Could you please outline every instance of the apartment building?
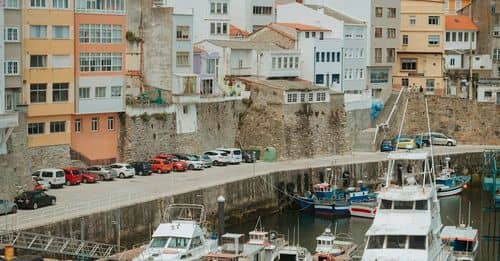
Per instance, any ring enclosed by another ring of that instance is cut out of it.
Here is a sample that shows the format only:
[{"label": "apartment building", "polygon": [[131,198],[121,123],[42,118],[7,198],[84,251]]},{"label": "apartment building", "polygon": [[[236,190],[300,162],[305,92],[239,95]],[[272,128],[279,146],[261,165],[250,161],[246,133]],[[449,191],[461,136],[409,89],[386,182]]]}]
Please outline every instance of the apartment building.
[{"label": "apartment building", "polygon": [[116,159],[119,128],[118,114],[124,111],[125,50],[126,46],[125,34],[126,28],[126,19],[125,0],[104,0],[99,3],[92,0],[76,0],[74,37],[75,41],[75,84],[76,88],[75,113],[72,117],[71,134],[71,149],[85,158],[90,162],[111,162]]},{"label": "apartment building", "polygon": [[21,100],[22,88],[22,74],[23,70],[22,47],[23,30],[22,23],[22,12],[21,8],[22,4],[21,0],[4,1],[4,20],[3,18],[4,26],[4,50],[5,60],[4,65],[6,69],[1,72],[5,74],[5,111],[14,111]]},{"label": "apartment building", "polygon": [[29,105],[28,110],[28,147],[37,147],[63,145],[68,146],[71,142],[71,135],[69,125],[74,110],[74,60],[75,56],[74,37],[74,1],[64,0],[25,0],[22,5],[23,73],[23,86],[22,103]]},{"label": "apartment building", "polygon": [[445,0],[444,9],[445,7],[445,13],[447,14],[451,14],[451,15],[455,14],[460,10],[465,7],[471,4],[472,0]]},{"label": "apartment building", "polygon": [[232,0],[230,4],[230,12],[231,24],[247,32],[254,32],[258,30],[275,21],[275,11],[276,6],[275,1],[271,0]]},{"label": "apartment building", "polygon": [[403,86],[418,89],[422,89],[426,94],[445,95],[445,86],[443,74],[444,66],[444,35],[445,29],[444,2],[441,0],[401,0],[401,23],[400,28],[401,32],[400,45],[397,52],[397,62],[394,66],[393,71],[393,83],[396,88]]}]

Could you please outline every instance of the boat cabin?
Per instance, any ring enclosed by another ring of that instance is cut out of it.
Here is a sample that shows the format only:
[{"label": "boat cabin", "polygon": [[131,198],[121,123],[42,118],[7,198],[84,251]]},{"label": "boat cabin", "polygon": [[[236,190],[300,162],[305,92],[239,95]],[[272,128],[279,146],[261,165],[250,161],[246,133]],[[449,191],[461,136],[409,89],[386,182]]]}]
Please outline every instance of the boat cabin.
[{"label": "boat cabin", "polygon": [[317,246],[316,247],[315,252],[320,253],[330,253],[333,247],[335,237],[334,235],[329,228],[326,228],[324,232],[318,237],[316,239]]},{"label": "boat cabin", "polygon": [[334,194],[334,190],[333,189],[329,183],[324,182],[324,183],[315,184],[313,187],[313,191],[315,196],[319,199],[328,199],[332,198]]},{"label": "boat cabin", "polygon": [[268,241],[268,232],[262,231],[254,230],[250,232],[249,233],[249,240],[248,242],[249,244],[262,245],[266,244]]},{"label": "boat cabin", "polygon": [[478,247],[479,242],[478,235],[478,230],[470,227],[460,226],[461,227],[449,226],[445,226],[441,232],[441,237],[442,241],[448,244],[451,249],[453,258],[454,256],[458,260],[474,260]]},{"label": "boat cabin", "polygon": [[217,252],[206,254],[208,255],[203,256],[202,260],[207,261],[235,261],[246,260],[244,261],[262,260],[262,254],[264,247],[259,245],[246,244],[244,241],[244,234],[239,234],[227,233],[222,236],[222,245]]}]

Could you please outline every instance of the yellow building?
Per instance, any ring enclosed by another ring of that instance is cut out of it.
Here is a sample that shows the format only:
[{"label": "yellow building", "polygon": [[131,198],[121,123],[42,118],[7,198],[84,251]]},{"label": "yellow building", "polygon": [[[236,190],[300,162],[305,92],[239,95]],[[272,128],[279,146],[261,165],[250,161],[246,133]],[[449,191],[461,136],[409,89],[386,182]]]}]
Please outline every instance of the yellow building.
[{"label": "yellow building", "polygon": [[443,95],[445,87],[443,74],[444,68],[444,39],[445,27],[444,4],[444,0],[401,0],[401,40],[398,55],[397,63],[393,66],[393,84],[396,88],[404,86],[420,89],[429,94]]},{"label": "yellow building", "polygon": [[23,95],[24,103],[28,105],[28,147],[34,147],[53,145],[70,144],[71,139],[70,124],[71,116],[74,112],[74,10],[74,1],[23,0],[23,54],[24,64]]},{"label": "yellow building", "polygon": [[470,5],[472,0],[445,0],[445,6],[444,6],[446,14],[456,14],[458,10],[459,10],[469,5],[469,3]]}]

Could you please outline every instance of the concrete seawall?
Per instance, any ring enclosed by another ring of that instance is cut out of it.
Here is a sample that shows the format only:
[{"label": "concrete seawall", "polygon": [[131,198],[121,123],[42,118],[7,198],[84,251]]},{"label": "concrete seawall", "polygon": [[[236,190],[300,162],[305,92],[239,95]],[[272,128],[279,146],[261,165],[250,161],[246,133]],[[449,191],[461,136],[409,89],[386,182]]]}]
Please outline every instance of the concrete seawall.
[{"label": "concrete seawall", "polygon": [[[354,174],[353,182],[362,179],[371,183],[375,182],[378,178],[378,173],[386,167],[387,160],[348,164],[336,164],[335,162],[322,166],[274,172],[200,189],[196,189],[189,192],[157,199],[107,211],[62,221],[55,222],[51,224],[29,229],[30,231],[60,236],[80,238],[81,222],[84,221],[84,238],[88,240],[111,243],[117,243],[118,231],[116,221],[120,220],[122,245],[128,247],[147,241],[162,218],[164,208],[171,203],[186,203],[203,204],[206,208],[209,224],[215,224],[217,206],[216,199],[220,194],[226,198],[226,225],[233,224],[254,218],[258,215],[264,216],[280,210],[280,208],[287,205],[288,197],[279,191],[295,192],[302,193],[310,188],[312,184],[326,179],[325,168],[332,166],[337,173],[347,170]],[[481,172],[482,155],[481,151],[450,155],[454,168],[463,174],[476,174]],[[445,155],[434,157],[437,166]]]}]

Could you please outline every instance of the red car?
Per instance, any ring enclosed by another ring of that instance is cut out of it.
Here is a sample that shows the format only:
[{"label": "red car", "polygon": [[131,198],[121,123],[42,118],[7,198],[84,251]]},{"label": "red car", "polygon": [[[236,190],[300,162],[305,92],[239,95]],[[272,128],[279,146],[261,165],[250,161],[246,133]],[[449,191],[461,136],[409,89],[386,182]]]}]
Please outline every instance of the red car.
[{"label": "red car", "polygon": [[162,153],[158,155],[154,158],[162,159],[166,159],[171,161],[173,165],[173,171],[186,171],[187,169],[187,163],[184,161],[178,159],[175,155],[169,154],[164,154]]},{"label": "red car", "polygon": [[173,164],[171,160],[160,158],[155,158],[149,162],[151,165],[152,172],[155,172],[159,174],[164,173],[168,173],[172,171],[173,169]]},{"label": "red car", "polygon": [[73,167],[63,168],[66,177],[66,181],[68,184],[68,180],[74,179],[78,176],[80,178],[80,182],[87,183],[95,183],[100,178],[95,174],[85,172],[85,170],[81,168]]}]

